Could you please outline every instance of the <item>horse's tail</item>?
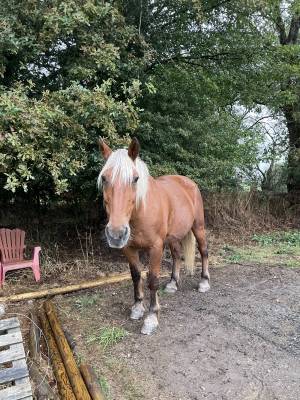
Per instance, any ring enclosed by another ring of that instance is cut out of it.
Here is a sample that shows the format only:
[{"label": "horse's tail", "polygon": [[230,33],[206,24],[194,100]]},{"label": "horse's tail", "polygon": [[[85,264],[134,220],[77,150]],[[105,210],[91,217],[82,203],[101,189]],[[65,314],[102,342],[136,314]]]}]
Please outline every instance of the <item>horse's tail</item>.
[{"label": "horse's tail", "polygon": [[190,230],[184,238],[183,237],[182,244],[183,249],[185,264],[185,266],[190,275],[194,275],[195,263],[195,238],[192,231]]}]

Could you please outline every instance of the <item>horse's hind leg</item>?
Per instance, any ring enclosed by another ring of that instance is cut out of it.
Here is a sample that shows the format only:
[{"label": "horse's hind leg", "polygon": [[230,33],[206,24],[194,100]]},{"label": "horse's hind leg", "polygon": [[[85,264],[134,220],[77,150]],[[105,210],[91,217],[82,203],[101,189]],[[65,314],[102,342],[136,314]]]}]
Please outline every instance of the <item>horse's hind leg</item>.
[{"label": "horse's hind leg", "polygon": [[200,222],[195,221],[192,230],[196,239],[201,256],[202,262],[202,267],[201,278],[198,289],[199,292],[205,292],[209,290],[210,288],[210,282],[209,284],[210,277],[208,267],[208,254],[206,238],[204,226],[204,222],[200,221]]},{"label": "horse's hind leg", "polygon": [[172,269],[172,273],[170,282],[166,285],[165,290],[166,292],[170,293],[174,293],[176,292],[178,288],[180,275],[181,261],[181,245],[179,241],[175,240],[174,240],[169,243],[169,245],[173,261]]},{"label": "horse's hind leg", "polygon": [[138,250],[129,247],[129,248],[124,249],[124,253],[127,258],[129,262],[130,270],[134,288],[134,304],[131,309],[131,313],[130,318],[134,320],[137,320],[142,318],[144,314],[145,310],[143,303],[144,294],[143,291],[143,280],[141,276],[141,273],[139,265],[139,255]]}]

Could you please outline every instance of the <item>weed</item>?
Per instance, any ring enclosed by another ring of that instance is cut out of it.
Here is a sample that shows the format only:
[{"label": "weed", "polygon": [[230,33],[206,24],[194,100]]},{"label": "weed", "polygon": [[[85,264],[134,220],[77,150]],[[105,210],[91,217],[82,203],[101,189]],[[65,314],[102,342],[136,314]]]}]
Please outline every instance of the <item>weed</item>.
[{"label": "weed", "polygon": [[109,383],[105,377],[104,376],[100,376],[99,381],[100,386],[106,399],[110,399],[111,398],[110,395],[111,391]]},{"label": "weed", "polygon": [[99,334],[89,336],[87,342],[88,344],[97,342],[98,343],[105,349],[114,345],[124,339],[128,334],[128,333],[124,328],[116,327],[106,327],[101,329]]},{"label": "weed", "polygon": [[82,364],[84,362],[84,358],[82,354],[77,352],[73,354],[75,355],[74,356],[78,365]]},{"label": "weed", "polygon": [[241,254],[237,253],[233,254],[232,254],[227,257],[226,258],[228,262],[235,263],[239,263],[241,262],[243,258]]},{"label": "weed", "polygon": [[289,246],[300,246],[300,232],[299,230],[295,231],[291,230],[293,231],[285,231],[268,233],[268,234],[253,235],[252,240],[256,242],[261,245],[266,246],[276,244],[285,244]]},{"label": "weed", "polygon": [[169,293],[166,292],[165,288],[161,286],[162,287],[159,287],[158,291],[158,295],[161,297],[165,296]]},{"label": "weed", "polygon": [[79,297],[75,300],[75,305],[78,309],[83,310],[92,306],[96,304],[100,297],[100,294],[98,294],[90,295],[86,294]]}]

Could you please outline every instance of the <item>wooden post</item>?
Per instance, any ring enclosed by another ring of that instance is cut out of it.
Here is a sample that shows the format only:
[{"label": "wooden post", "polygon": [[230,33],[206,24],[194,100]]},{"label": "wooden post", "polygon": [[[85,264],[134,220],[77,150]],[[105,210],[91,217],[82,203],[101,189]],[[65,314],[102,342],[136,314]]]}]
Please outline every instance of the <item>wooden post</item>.
[{"label": "wooden post", "polygon": [[75,360],[72,352],[65,336],[63,330],[57,317],[55,309],[53,303],[50,301],[46,301],[44,304],[44,308],[53,332],[54,337],[61,356],[71,384],[72,388],[77,400],[91,400],[91,398],[86,387]]},{"label": "wooden post", "polygon": [[[127,273],[120,273],[122,274],[111,275],[106,277],[102,277],[91,281],[87,281],[79,284],[75,284],[57,288],[53,288],[41,290],[38,291],[0,297],[0,303],[9,302],[21,301],[44,297],[57,295],[85,289],[90,289],[108,284],[122,282],[122,281],[131,280],[131,274]],[[146,275],[146,271],[142,271],[142,277],[144,278]],[[169,274],[163,274],[159,277],[164,277],[169,276]]]},{"label": "wooden post", "polygon": [[93,369],[90,365],[85,364],[81,364],[80,367],[80,371],[82,375],[89,392],[91,396],[92,400],[104,400],[105,398],[103,394],[100,386],[98,382],[97,377]]},{"label": "wooden post", "polygon": [[53,368],[54,373],[56,378],[58,389],[61,399],[62,400],[77,400],[74,394],[64,365],[60,354],[57,348],[55,340],[48,320],[44,312],[41,311],[39,315],[42,326],[43,332],[45,336],[47,347],[49,348],[50,356]]}]

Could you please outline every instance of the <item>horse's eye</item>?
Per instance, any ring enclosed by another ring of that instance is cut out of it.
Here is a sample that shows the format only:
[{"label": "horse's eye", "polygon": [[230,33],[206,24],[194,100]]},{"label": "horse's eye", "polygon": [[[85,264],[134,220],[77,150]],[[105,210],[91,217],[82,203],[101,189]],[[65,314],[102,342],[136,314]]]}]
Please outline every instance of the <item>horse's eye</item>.
[{"label": "horse's eye", "polygon": [[137,176],[133,178],[133,184],[136,184],[139,178],[138,176]]},{"label": "horse's eye", "polygon": [[102,175],[101,180],[102,178],[102,183],[103,185],[107,183],[107,181],[106,177]]}]

